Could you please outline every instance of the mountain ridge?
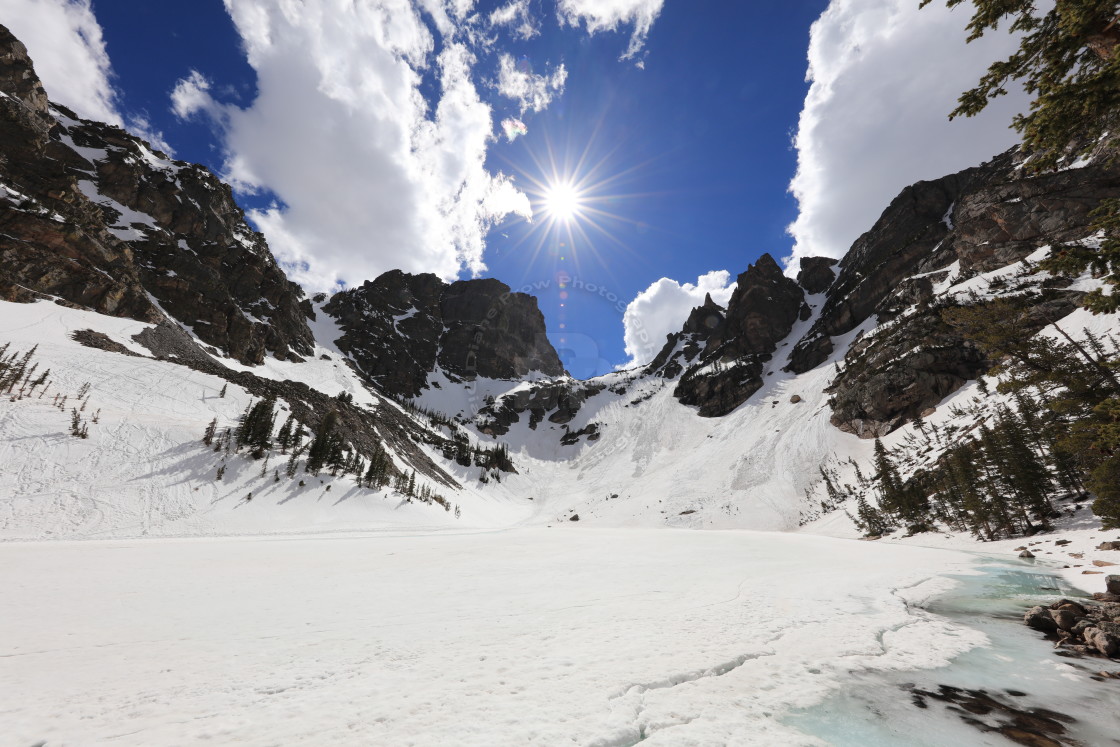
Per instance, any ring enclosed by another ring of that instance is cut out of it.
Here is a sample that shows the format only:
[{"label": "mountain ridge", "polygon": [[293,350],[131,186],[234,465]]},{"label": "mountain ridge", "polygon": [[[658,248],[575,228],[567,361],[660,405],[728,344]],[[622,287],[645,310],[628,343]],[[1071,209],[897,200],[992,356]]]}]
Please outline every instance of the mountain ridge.
[{"label": "mountain ridge", "polygon": [[[968,294],[1017,295],[1031,303],[1033,332],[1076,312],[1092,278],[1065,280],[1037,270],[1037,261],[1060,242],[1091,240],[1094,202],[1120,194],[1113,141],[1101,143],[1096,158],[1039,176],[1026,172],[1023,155],[1010,151],[978,167],[905,188],[843,259],[804,258],[794,280],[766,253],[741,273],[726,307],[705,297],[647,365],[580,381],[569,377],[549,339],[536,299],[491,278],[446,283],[434,275],[390,271],[357,287],[310,299],[289,279],[222,183],[202,167],[173,161],[123,130],[79,119],[47,99],[22,45],[4,29],[0,33],[0,120],[5,159],[0,165],[0,298],[34,305],[8,314],[52,330],[44,340],[70,382],[79,379],[82,356],[122,375],[126,351],[153,381],[205,381],[205,392],[235,388],[241,416],[206,392],[196,402],[166,403],[142,392],[136,408],[179,408],[198,421],[191,436],[185,420],[159,438],[195,442],[210,419],[232,434],[256,403],[272,401],[310,436],[335,427],[340,461],[329,476],[298,471],[307,454],[279,452],[297,468],[287,481],[234,451],[177,457],[158,474],[128,478],[175,495],[173,516],[206,514],[206,507],[180,485],[206,486],[217,503],[248,490],[258,521],[274,521],[260,506],[323,500],[333,485],[362,501],[381,501],[377,521],[392,520],[392,500],[427,502],[444,522],[452,503],[430,491],[448,491],[468,522],[578,520],[614,524],[791,529],[817,516],[824,474],[842,460],[871,460],[870,439],[899,444],[921,417],[955,424],[951,403],[975,399],[976,382],[994,361],[940,319],[943,305],[970,303]],[[374,486],[360,473],[342,488],[347,473],[385,459],[385,482]],[[78,495],[84,472],[55,468]],[[17,532],[30,520],[16,513],[3,524]],[[147,487],[126,500],[159,503]],[[56,317],[71,327],[65,338],[45,320]],[[27,348],[34,341],[9,328],[5,333]],[[221,478],[230,464],[241,465],[231,485]],[[98,449],[116,449],[94,428]],[[79,317],[50,313],[50,300]]]}]

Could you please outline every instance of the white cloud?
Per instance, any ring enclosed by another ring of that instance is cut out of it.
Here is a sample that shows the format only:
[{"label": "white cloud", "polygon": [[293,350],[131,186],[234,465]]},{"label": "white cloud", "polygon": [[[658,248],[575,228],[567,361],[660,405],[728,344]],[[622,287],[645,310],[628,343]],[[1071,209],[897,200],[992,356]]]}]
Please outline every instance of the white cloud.
[{"label": "white cloud", "polygon": [[564,23],[574,26],[585,24],[589,35],[602,31],[615,31],[621,26],[632,25],[633,29],[627,50],[619,59],[631,59],[641,52],[649,32],[662,9],[664,0],[559,0],[558,9],[559,18]]},{"label": "white cloud", "polygon": [[[355,283],[394,267],[453,278],[463,269],[482,271],[485,232],[508,214],[530,215],[529,201],[505,175],[488,173],[484,164],[487,147],[494,138],[490,107],[480,99],[470,73],[476,59],[461,42],[435,39],[414,4],[405,0],[353,3],[348,0],[323,0],[313,3],[276,3],[269,0],[224,0],[258,78],[258,97],[246,108],[220,103],[213,97],[208,80],[194,71],[177,85],[172,97],[173,111],[184,117],[206,114],[219,125],[227,153],[225,175],[241,191],[270,190],[280,203],[251,213],[280,260],[296,268],[292,277],[312,288],[328,288],[339,278]],[[471,10],[472,2],[422,3],[440,33],[454,38],[455,24]],[[431,73],[441,89],[432,107],[418,90],[424,73]]]},{"label": "white cloud", "polygon": [[179,118],[188,118],[200,112],[205,112],[215,119],[220,120],[224,118],[224,109],[210,95],[211,83],[206,77],[196,70],[191,70],[188,77],[178,80],[171,93],[172,110]]},{"label": "white cloud", "polygon": [[102,30],[93,13],[89,0],[0,0],[0,17],[12,33],[26,46],[50,99],[72,109],[81,117],[122,125],[123,119],[117,108],[117,95],[111,83],[112,71],[102,35]]},{"label": "white cloud", "polygon": [[699,277],[695,284],[687,283],[682,284],[667,278],[662,278],[637,295],[626,308],[623,319],[625,350],[631,359],[627,366],[642,365],[653,359],[663,346],[667,335],[680,332],[692,309],[703,304],[706,294],[711,294],[713,301],[726,307],[736,284],[729,272],[713,271]]},{"label": "white cloud", "polygon": [[499,92],[508,98],[518,101],[522,113],[528,110],[536,112],[542,111],[550,105],[554,97],[562,93],[567,79],[567,71],[562,63],[549,74],[540,75],[533,73],[527,60],[518,61],[508,54],[502,54],[499,59],[499,75],[497,87]]},{"label": "white cloud", "polygon": [[530,12],[529,0],[515,0],[492,11],[488,18],[488,24],[492,27],[502,26],[510,28],[514,36],[523,40],[529,40],[540,34],[540,26]]},{"label": "white cloud", "polygon": [[789,231],[794,238],[793,267],[799,257],[819,255],[841,257],[859,235],[868,230],[900,189],[918,180],[932,179],[981,163],[1017,142],[1017,135],[1008,128],[1014,113],[1026,109],[1027,99],[1021,90],[1013,90],[977,118],[947,121],[960,93],[973,86],[991,62],[1007,55],[1018,43],[1002,31],[966,45],[964,28],[972,8],[963,6],[952,12],[939,1],[920,11],[916,0],[834,0],[812,28],[809,50],[809,79],[813,81],[802,111],[796,141],[799,169],[790,187],[801,209]]},{"label": "white cloud", "polygon": [[126,126],[127,130],[145,140],[156,149],[173,158],[175,157],[175,150],[166,140],[162,132],[154,128],[146,114],[128,115]]}]

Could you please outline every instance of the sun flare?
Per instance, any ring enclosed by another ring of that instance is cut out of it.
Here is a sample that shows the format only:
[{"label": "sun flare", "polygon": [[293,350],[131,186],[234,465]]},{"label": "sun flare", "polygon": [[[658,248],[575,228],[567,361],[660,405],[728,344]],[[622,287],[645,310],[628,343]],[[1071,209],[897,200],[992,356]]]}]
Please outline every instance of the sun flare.
[{"label": "sun flare", "polygon": [[562,181],[549,185],[545,190],[543,196],[543,206],[549,217],[559,222],[568,223],[579,217],[584,197],[575,185],[570,182]]}]

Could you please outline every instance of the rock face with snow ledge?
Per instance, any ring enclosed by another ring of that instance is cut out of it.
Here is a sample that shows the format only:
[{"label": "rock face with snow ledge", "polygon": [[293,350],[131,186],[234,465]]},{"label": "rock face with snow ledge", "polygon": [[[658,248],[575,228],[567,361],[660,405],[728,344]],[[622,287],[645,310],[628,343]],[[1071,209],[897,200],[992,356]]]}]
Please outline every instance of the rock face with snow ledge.
[{"label": "rock face with snow ledge", "polygon": [[797,320],[808,318],[810,311],[804,300],[804,290],[794,281],[784,276],[781,269],[769,254],[764,254],[739,277],[723,320],[707,339],[698,363],[684,371],[674,393],[683,404],[697,406],[700,416],[722,416],[734,410],[762,386],[762,364],[771,357],[779,342],[789,334]]},{"label": "rock face with snow ledge", "polygon": [[[823,363],[833,351],[832,337],[851,332],[873,316],[886,326],[848,349],[844,369],[832,384],[833,425],[868,438],[884,435],[934,405],[991,365],[976,348],[941,321],[934,300],[936,285],[1007,267],[1044,247],[1087,238],[1094,232],[1089,214],[1103,199],[1120,196],[1120,168],[1111,157],[1116,145],[1105,143],[1091,164],[1050,173],[1033,175],[1024,169],[1024,157],[1014,149],[981,166],[906,188],[890,205],[872,229],[859,238],[840,264],[840,275],[828,291],[823,312],[790,354],[787,370],[801,374]],[[1082,294],[1063,290],[1061,280],[1009,283],[1005,277],[996,292],[1029,298],[1035,330],[1074,311]]]},{"label": "rock face with snow ledge", "polygon": [[66,163],[71,150],[50,135],[57,126],[49,110],[49,103],[24,46],[0,25],[0,251],[0,299],[28,301],[43,293],[103,313],[152,321],[163,318],[145,294],[131,250],[108,231],[100,210],[84,197]]},{"label": "rock face with snow ledge", "polygon": [[6,299],[29,299],[39,292],[104,313],[151,321],[162,318],[161,311],[192,328],[199,339],[245,364],[259,364],[268,352],[282,359],[311,353],[313,341],[301,304],[302,290],[288,279],[272,257],[262,236],[249,227],[229,188],[203,167],[172,160],[117,127],[78,119],[63,107],[50,105],[22,44],[0,26],[0,140],[3,144],[0,178],[4,183],[0,212],[0,227],[5,236],[0,248],[0,286]]},{"label": "rock face with snow ledge", "polygon": [[395,396],[414,398],[425,389],[430,375],[439,369],[454,381],[472,380],[476,377],[513,380],[536,372],[545,376],[562,376],[565,370],[546,335],[544,319],[533,296],[512,292],[508,286],[494,279],[457,281],[448,285],[433,274],[412,275],[395,269],[359,287],[336,294],[322,309],[336,320],[344,333],[334,343],[353,359],[361,373],[374,385]]}]

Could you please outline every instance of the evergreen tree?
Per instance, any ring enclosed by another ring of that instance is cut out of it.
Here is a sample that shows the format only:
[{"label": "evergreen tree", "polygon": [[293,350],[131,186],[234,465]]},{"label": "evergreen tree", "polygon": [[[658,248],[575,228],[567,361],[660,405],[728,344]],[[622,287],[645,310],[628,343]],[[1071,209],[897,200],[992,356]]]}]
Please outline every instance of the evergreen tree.
[{"label": "evergreen tree", "polygon": [[334,441],[334,431],[338,418],[338,411],[332,410],[325,415],[315,436],[308,449],[307,463],[305,469],[309,474],[318,475],[330,457]]},{"label": "evergreen tree", "polygon": [[205,430],[203,438],[203,443],[208,447],[213,444],[217,426],[217,418],[215,417],[208,425]]},{"label": "evergreen tree", "polygon": [[[952,116],[973,116],[984,110],[990,101],[1006,93],[1010,82],[1020,80],[1033,99],[1030,114],[1016,116],[1012,126],[1023,135],[1024,146],[1036,154],[1035,168],[1052,168],[1071,145],[1078,152],[1087,152],[1109,128],[1120,101],[1120,55],[1115,54],[1120,32],[1117,24],[1118,8],[1115,0],[1059,0],[1046,14],[1036,14],[1036,0],[971,0],[975,11],[968,25],[970,42],[1010,20],[1009,31],[1022,33],[1018,50],[1007,59],[993,63],[975,88],[962,94]],[[945,0],[949,8],[961,5],[965,0]],[[922,0],[922,8],[934,0]]]},{"label": "evergreen tree", "polygon": [[276,444],[280,447],[282,455],[287,453],[287,449],[292,444],[293,428],[295,424],[294,413],[290,413],[282,425],[276,437]]},{"label": "evergreen tree", "polygon": [[276,399],[270,396],[251,406],[242,417],[236,434],[238,448],[247,447],[251,448],[251,456],[255,459],[262,459],[268,450],[272,448],[272,433],[275,417],[274,410]]},{"label": "evergreen tree", "polygon": [[303,447],[293,449],[286,465],[285,473],[287,477],[294,478],[297,472],[298,466],[298,460],[303,452]]}]

